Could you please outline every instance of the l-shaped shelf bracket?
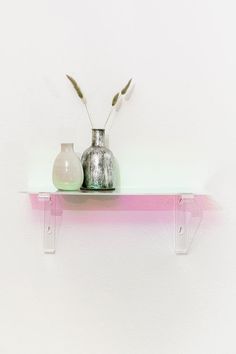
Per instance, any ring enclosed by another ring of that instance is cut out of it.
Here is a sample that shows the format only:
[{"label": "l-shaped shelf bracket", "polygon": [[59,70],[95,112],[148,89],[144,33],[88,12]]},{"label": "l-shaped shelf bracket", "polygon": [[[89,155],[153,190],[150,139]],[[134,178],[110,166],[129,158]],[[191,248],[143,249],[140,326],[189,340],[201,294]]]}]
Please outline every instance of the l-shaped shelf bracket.
[{"label": "l-shaped shelf bracket", "polygon": [[203,215],[202,209],[198,203],[197,197],[193,194],[183,194],[175,197],[175,250],[176,254],[187,254],[190,248],[193,241],[195,235],[201,223]]},{"label": "l-shaped shelf bracket", "polygon": [[[202,218],[202,209],[198,203],[196,195],[192,194],[175,195],[175,216],[174,220],[175,226],[175,254],[187,254],[189,250],[195,235],[200,225]],[[56,250],[56,244],[57,222],[56,218],[57,214],[57,195],[49,193],[43,192],[38,194],[38,200],[43,203],[44,223],[43,248],[45,254],[54,254]]]},{"label": "l-shaped shelf bracket", "polygon": [[55,253],[56,248],[55,244],[56,234],[56,204],[57,196],[53,195],[49,193],[39,193],[38,196],[38,200],[43,203],[44,223],[43,245],[43,247],[44,253],[53,254]]}]

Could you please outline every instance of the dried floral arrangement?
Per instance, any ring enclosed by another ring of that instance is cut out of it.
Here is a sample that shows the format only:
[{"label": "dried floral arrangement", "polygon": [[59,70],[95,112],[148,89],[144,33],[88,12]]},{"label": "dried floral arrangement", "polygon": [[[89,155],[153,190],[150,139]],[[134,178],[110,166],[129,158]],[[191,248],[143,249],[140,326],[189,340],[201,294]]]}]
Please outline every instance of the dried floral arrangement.
[{"label": "dried floral arrangement", "polygon": [[[104,125],[104,129],[106,129],[106,127],[115,109],[118,111],[122,103],[122,101],[123,97],[127,95],[131,85],[132,79],[130,79],[123,89],[115,94],[113,98],[112,97],[111,107],[108,115]],[[69,80],[73,86],[77,94],[83,103],[85,107],[87,115],[88,116],[91,127],[93,130],[93,125],[92,121],[91,116],[88,109],[86,100],[84,95],[80,87],[74,78],[68,75],[66,75]]]}]

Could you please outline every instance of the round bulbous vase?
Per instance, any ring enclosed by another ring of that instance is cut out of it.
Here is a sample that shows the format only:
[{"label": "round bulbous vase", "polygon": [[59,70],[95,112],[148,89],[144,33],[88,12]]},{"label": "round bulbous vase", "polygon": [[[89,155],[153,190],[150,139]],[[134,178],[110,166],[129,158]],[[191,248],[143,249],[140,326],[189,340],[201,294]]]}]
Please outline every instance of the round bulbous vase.
[{"label": "round bulbous vase", "polygon": [[84,175],[83,174],[83,170],[81,162],[79,158],[74,151],[74,147],[72,143],[65,143],[61,145],[61,152],[57,156],[54,162],[53,169],[52,177],[54,186],[59,190],[69,191],[73,191],[78,190],[81,186],[83,182]]},{"label": "round bulbous vase", "polygon": [[105,145],[105,129],[92,129],[92,145],[86,150],[83,152],[81,160],[82,164],[84,173],[84,179],[83,184],[81,188],[82,190],[97,191],[104,191],[115,190],[115,179],[116,171],[115,160],[113,154]]}]

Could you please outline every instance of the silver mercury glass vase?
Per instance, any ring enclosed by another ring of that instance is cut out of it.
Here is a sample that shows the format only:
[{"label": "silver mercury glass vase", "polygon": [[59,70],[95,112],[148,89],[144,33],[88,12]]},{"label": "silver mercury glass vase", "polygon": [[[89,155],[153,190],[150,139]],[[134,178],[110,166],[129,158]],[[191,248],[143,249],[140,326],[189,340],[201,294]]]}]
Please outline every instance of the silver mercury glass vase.
[{"label": "silver mercury glass vase", "polygon": [[115,176],[115,161],[114,157],[112,153],[105,145],[105,129],[92,129],[92,145],[87,149],[84,152],[81,159],[82,164],[84,173],[84,181],[81,190],[104,191],[115,190],[114,182]]}]

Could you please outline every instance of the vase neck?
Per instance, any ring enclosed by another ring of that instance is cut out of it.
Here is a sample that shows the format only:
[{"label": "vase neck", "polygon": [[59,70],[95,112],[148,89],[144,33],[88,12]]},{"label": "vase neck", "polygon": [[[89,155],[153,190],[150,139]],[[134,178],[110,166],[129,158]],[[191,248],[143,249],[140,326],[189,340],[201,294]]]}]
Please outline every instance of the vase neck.
[{"label": "vase neck", "polygon": [[69,152],[74,151],[73,143],[62,143],[61,146],[61,151],[64,152]]},{"label": "vase neck", "polygon": [[103,129],[92,129],[92,146],[97,146],[102,147],[100,146],[105,146],[105,130]]}]

